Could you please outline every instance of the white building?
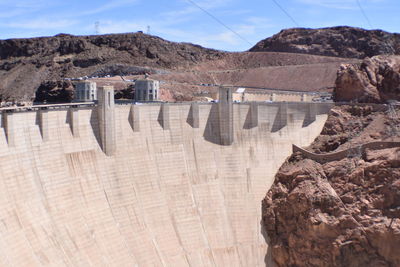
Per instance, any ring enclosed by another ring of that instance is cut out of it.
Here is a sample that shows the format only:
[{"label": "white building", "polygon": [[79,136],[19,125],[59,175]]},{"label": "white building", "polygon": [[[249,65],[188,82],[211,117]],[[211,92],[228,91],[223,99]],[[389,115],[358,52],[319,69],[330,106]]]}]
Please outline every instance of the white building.
[{"label": "white building", "polygon": [[159,81],[154,80],[146,78],[147,79],[136,80],[135,85],[135,102],[151,101],[155,101],[159,100]]},{"label": "white building", "polygon": [[80,102],[89,102],[96,101],[97,99],[97,87],[95,82],[85,81],[76,84],[75,95],[75,101]]}]

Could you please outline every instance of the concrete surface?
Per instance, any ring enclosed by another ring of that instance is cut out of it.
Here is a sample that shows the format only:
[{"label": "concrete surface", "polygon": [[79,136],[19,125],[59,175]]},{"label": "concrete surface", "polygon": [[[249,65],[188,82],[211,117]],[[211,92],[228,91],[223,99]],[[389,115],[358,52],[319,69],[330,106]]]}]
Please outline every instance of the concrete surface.
[{"label": "concrete surface", "polygon": [[[106,155],[102,149],[101,129],[105,126],[98,119],[101,114],[96,107],[73,109],[50,110],[38,120],[38,111],[6,113],[2,114],[2,128],[0,135],[0,266],[247,266],[263,266],[270,263],[267,254],[268,247],[260,225],[261,201],[272,183],[276,171],[291,152],[293,143],[302,146],[309,144],[320,132],[327,117],[326,112],[329,108],[318,104],[290,103],[283,108],[278,105],[262,103],[251,108],[249,104],[233,104],[233,143],[222,147],[218,128],[219,115],[217,104],[200,104],[194,108],[189,104],[168,104],[168,114],[161,115],[164,121],[168,118],[169,128],[159,121],[161,104],[138,105],[132,110],[130,105],[115,107],[115,146],[110,148],[113,153]],[[199,115],[194,127],[187,118]],[[40,127],[46,127],[46,141],[43,140]],[[274,124],[282,128],[272,132]],[[305,123],[312,116],[315,121]],[[307,105],[317,105],[313,110]]]}]

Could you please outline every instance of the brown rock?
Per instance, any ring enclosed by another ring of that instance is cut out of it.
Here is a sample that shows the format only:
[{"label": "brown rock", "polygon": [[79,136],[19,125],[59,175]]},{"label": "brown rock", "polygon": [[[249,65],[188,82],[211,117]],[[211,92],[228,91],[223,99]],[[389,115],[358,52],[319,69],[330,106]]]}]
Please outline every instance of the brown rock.
[{"label": "brown rock", "polygon": [[300,53],[320,55],[340,57],[358,58],[362,59],[366,57],[371,57],[383,54],[400,54],[400,34],[393,34],[379,30],[367,30],[358,28],[343,26],[335,27],[317,29],[297,28],[283,30],[279,33],[269,38],[262,40],[249,50],[255,52],[267,51],[282,52]]},{"label": "brown rock", "polygon": [[[278,266],[400,266],[399,248],[400,244],[400,148],[367,150],[366,154],[327,163],[322,165],[301,157],[292,157],[280,168],[273,185],[263,201],[263,222],[269,238],[272,258]],[[324,151],[328,150],[330,138],[350,132],[356,133],[337,146],[337,151],[369,139],[372,131],[383,132],[378,136],[384,140],[400,139],[400,133],[393,134],[385,129],[394,119],[388,116],[387,111],[375,110],[370,106],[356,107],[342,106],[334,109],[329,118],[323,133],[309,149]],[[340,127],[332,129],[332,122],[340,123]],[[360,124],[350,123],[358,117]]]},{"label": "brown rock", "polygon": [[73,98],[74,87],[70,81],[63,81],[57,80],[59,81],[45,81],[41,84],[36,92],[35,101],[41,102],[45,101],[49,103],[64,102],[70,102]]},{"label": "brown rock", "polygon": [[374,103],[383,103],[389,100],[400,100],[400,56],[377,56],[372,58],[367,58],[360,64],[346,64],[341,66],[336,81],[336,86],[334,93],[335,101],[371,102]]}]

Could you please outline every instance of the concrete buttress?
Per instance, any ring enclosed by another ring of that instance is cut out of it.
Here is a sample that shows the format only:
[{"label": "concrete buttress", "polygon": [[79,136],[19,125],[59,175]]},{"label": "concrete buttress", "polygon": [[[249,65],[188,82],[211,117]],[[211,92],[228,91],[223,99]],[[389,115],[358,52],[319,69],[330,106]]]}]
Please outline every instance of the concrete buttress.
[{"label": "concrete buttress", "polygon": [[49,140],[49,125],[48,110],[46,109],[40,109],[38,115],[38,122],[41,135],[44,142]]},{"label": "concrete buttress", "polygon": [[199,120],[200,116],[199,111],[199,104],[197,103],[191,103],[190,111],[189,112],[189,116],[187,120],[190,125],[194,128],[199,128]]},{"label": "concrete buttress", "polygon": [[220,141],[220,145],[231,145],[233,142],[233,111],[232,92],[232,88],[224,87],[219,87],[219,92],[218,113],[219,119]]},{"label": "concrete buttress", "polygon": [[114,94],[114,90],[113,86],[103,86],[98,89],[98,112],[100,136],[101,146],[103,151],[107,156],[111,156],[115,154],[116,146],[115,111]]},{"label": "concrete buttress", "polygon": [[170,125],[169,108],[169,104],[165,103],[164,102],[161,106],[159,117],[159,122],[163,129],[165,130],[169,130],[170,129]]},{"label": "concrete buttress", "polygon": [[314,104],[307,104],[306,114],[305,119],[304,126],[307,126],[312,123],[316,120],[317,110],[317,106]]},{"label": "concrete buttress", "polygon": [[2,123],[5,133],[6,139],[7,137],[7,142],[9,147],[14,147],[15,145],[15,134],[14,127],[13,112],[2,111]]},{"label": "concrete buttress", "polygon": [[288,105],[286,102],[282,102],[278,104],[278,109],[272,130],[272,132],[276,132],[280,130],[284,127],[288,125]]},{"label": "concrete buttress", "polygon": [[129,120],[131,126],[133,131],[135,132],[139,132],[140,130],[140,113],[139,106],[136,105],[132,105],[130,109]]},{"label": "concrete buttress", "polygon": [[70,108],[68,111],[69,121],[70,127],[73,137],[77,138],[78,136],[79,138],[79,109],[77,108]]},{"label": "concrete buttress", "polygon": [[250,105],[249,109],[250,115],[250,128],[253,128],[258,126],[258,103],[256,102],[252,102]]}]

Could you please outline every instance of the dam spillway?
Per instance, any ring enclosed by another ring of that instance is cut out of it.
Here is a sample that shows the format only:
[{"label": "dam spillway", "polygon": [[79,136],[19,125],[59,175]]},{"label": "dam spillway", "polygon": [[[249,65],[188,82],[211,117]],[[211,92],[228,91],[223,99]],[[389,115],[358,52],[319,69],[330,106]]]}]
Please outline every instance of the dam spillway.
[{"label": "dam spillway", "polygon": [[[111,141],[104,142],[104,136],[111,133],[101,131],[107,128],[98,106],[62,108],[54,110],[2,113],[2,130],[0,136],[0,266],[264,266],[269,261],[266,256],[268,247],[261,226],[261,202],[273,181],[276,171],[291,153],[292,145],[307,146],[318,136],[326,120],[330,105],[321,103],[253,103],[233,104],[229,109],[219,108],[220,103],[203,104],[199,103],[162,104],[156,103],[139,105],[117,105],[113,108]],[[221,110],[227,110],[232,113],[225,117]],[[105,154],[104,147],[112,148]]]}]

